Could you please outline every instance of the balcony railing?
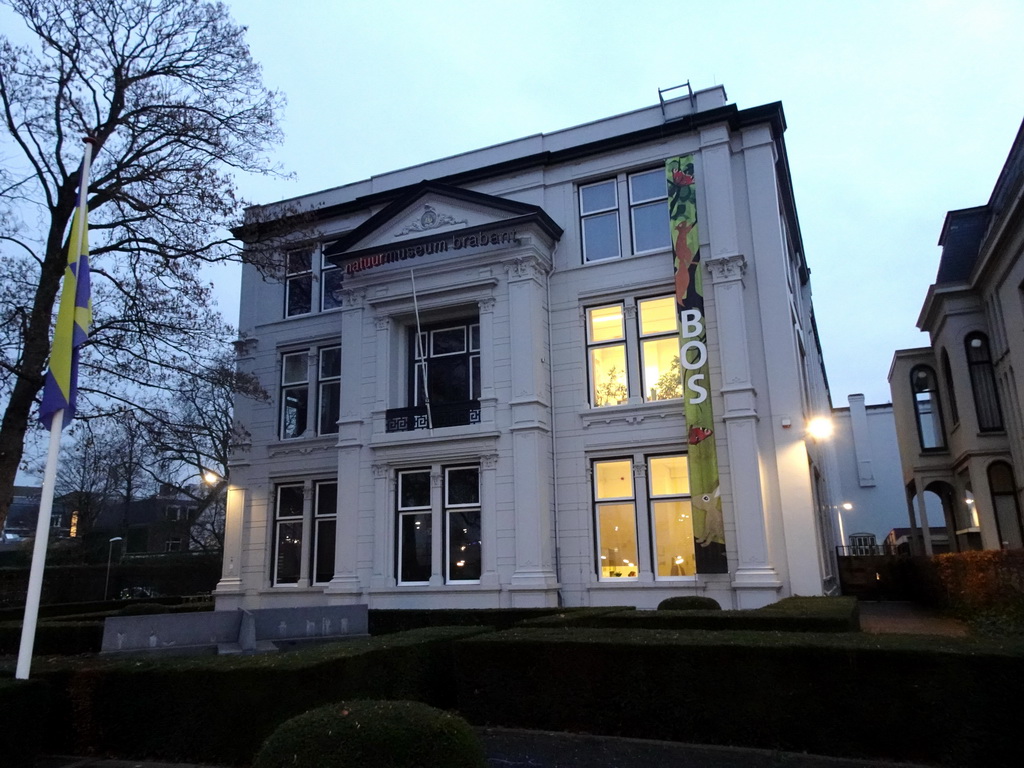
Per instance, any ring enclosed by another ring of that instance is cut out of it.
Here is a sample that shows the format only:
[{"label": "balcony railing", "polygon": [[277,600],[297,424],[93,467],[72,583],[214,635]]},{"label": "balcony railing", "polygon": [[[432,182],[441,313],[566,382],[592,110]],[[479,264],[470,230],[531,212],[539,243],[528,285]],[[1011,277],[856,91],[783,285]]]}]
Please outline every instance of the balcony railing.
[{"label": "balcony railing", "polygon": [[440,428],[480,423],[480,404],[478,399],[459,403],[439,404],[432,404],[430,408],[430,420],[425,406],[391,409],[386,410],[386,432],[390,433],[435,428]]}]

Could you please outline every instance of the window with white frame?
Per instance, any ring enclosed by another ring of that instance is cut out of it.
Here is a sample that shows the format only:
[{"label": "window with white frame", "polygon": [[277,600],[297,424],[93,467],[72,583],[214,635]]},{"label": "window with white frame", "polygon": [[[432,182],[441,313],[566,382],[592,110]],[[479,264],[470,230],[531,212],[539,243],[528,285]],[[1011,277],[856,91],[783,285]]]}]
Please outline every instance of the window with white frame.
[{"label": "window with white frame", "polygon": [[664,168],[629,175],[630,218],[633,252],[637,254],[666,249],[671,246],[667,197],[667,185]]},{"label": "window with white frame", "polygon": [[182,540],[178,537],[171,538],[168,538],[165,542],[165,552],[180,552],[182,549]]},{"label": "window with white frame", "polygon": [[[672,454],[601,459],[593,462],[593,489],[597,561],[596,566],[599,579],[611,581],[639,579],[641,573],[650,573],[657,581],[692,576],[696,573],[695,548],[688,476],[687,457],[683,454]],[[637,464],[642,471],[633,471]]]},{"label": "window with white frame", "polygon": [[[579,186],[579,204],[584,264],[618,258],[622,255],[622,230],[630,233],[629,246],[633,254],[649,253],[671,248],[667,199],[667,186],[664,169],[658,168],[629,174],[623,173],[613,178]],[[625,190],[626,205],[620,205],[620,189]]]},{"label": "window with white frame", "polygon": [[[397,471],[396,579],[399,585],[427,584],[435,573],[447,583],[479,582],[482,567],[481,516],[479,465],[466,465],[426,467]],[[441,563],[434,562],[434,530],[443,531]],[[435,496],[432,492],[432,475],[440,478],[440,493]]]},{"label": "window with white frame", "polygon": [[273,548],[271,583],[275,586],[294,585],[324,584],[334,578],[337,522],[337,500],[338,484],[335,480],[283,483],[275,486]]},{"label": "window with white frame", "polygon": [[285,255],[285,316],[289,317],[310,313],[312,309],[312,296],[313,274],[312,267],[313,249],[309,247],[288,251]]},{"label": "window with white frame", "polygon": [[337,502],[338,486],[337,482],[315,482],[315,497],[313,515],[313,538],[311,572],[313,584],[325,584],[333,578],[335,567],[337,519]]},{"label": "window with white frame", "polygon": [[[624,404],[632,395],[646,402],[682,397],[678,326],[674,296],[662,296],[591,307],[586,310],[586,324],[590,403],[594,408]],[[632,314],[635,307],[636,323],[627,322],[626,313]],[[631,362],[630,348],[637,351],[636,362]]]},{"label": "window with white frame", "polygon": [[282,354],[281,373],[280,410],[280,435],[283,440],[301,437],[306,434],[309,408],[309,354],[307,350]]},{"label": "window with white frame", "polygon": [[320,273],[321,291],[321,311],[327,311],[342,307],[343,270],[321,255],[321,269]]},{"label": "window with white frame", "polygon": [[336,434],[338,430],[338,421],[340,414],[340,404],[341,350],[340,346],[321,347],[319,353],[318,376],[318,434]]}]

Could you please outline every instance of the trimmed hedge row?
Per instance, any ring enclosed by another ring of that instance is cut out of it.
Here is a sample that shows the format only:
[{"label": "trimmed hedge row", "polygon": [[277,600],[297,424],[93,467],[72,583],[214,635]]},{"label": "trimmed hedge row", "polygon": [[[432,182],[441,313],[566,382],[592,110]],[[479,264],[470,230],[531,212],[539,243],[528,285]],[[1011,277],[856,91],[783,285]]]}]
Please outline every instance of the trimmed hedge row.
[{"label": "trimmed hedge row", "polygon": [[42,742],[44,725],[49,708],[48,689],[43,683],[35,680],[26,681],[0,678],[0,709],[3,713],[3,724],[0,728],[0,755],[6,768],[31,768],[38,745]]},{"label": "trimmed hedge row", "polygon": [[583,609],[545,608],[502,608],[498,609],[372,609],[368,611],[368,632],[375,636],[400,632],[427,627],[475,626],[490,627],[500,630],[511,628],[523,621],[574,612]]},{"label": "trimmed hedge row", "polygon": [[454,641],[486,630],[470,628],[432,628],[378,638],[366,638],[311,647],[295,652],[227,657],[186,657],[151,659],[91,659],[87,665],[37,666],[32,675],[53,689],[56,703],[48,715],[46,746],[51,753],[112,754],[124,758],[158,758],[164,761],[248,764],[264,739],[282,722],[317,706],[349,697],[410,699],[449,709],[456,706],[452,650]]},{"label": "trimmed hedge row", "polygon": [[521,628],[462,641],[457,646],[459,707],[474,724],[601,734],[951,765],[1012,765],[1019,759],[1018,730],[1024,714],[1024,700],[1007,690],[1007,681],[1024,679],[1024,643],[1009,648],[992,643],[952,639],[844,634],[783,634],[743,632],[674,632],[653,630]]}]

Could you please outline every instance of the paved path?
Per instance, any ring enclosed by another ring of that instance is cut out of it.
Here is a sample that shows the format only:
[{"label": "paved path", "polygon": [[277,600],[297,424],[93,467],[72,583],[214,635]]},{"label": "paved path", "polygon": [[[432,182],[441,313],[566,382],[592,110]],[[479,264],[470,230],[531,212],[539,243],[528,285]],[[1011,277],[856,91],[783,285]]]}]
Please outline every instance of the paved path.
[{"label": "paved path", "polygon": [[970,633],[966,624],[954,619],[943,617],[914,603],[901,601],[860,601],[860,624],[863,632],[875,634],[926,634],[950,636],[965,636]]}]

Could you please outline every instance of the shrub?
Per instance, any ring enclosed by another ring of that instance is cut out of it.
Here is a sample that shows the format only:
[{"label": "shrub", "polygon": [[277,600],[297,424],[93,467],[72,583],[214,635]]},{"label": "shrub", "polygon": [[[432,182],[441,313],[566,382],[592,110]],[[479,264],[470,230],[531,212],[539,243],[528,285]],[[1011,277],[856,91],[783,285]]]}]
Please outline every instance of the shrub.
[{"label": "shrub", "polygon": [[702,596],[674,596],[666,599],[660,602],[657,608],[659,610],[721,610],[720,604],[713,598]]},{"label": "shrub", "polygon": [[253,763],[253,768],[281,768],[299,766],[327,768],[482,768],[485,764],[484,753],[475,732],[467,722],[459,716],[413,701],[351,700],[314,709],[287,721],[277,728],[264,743]]}]

